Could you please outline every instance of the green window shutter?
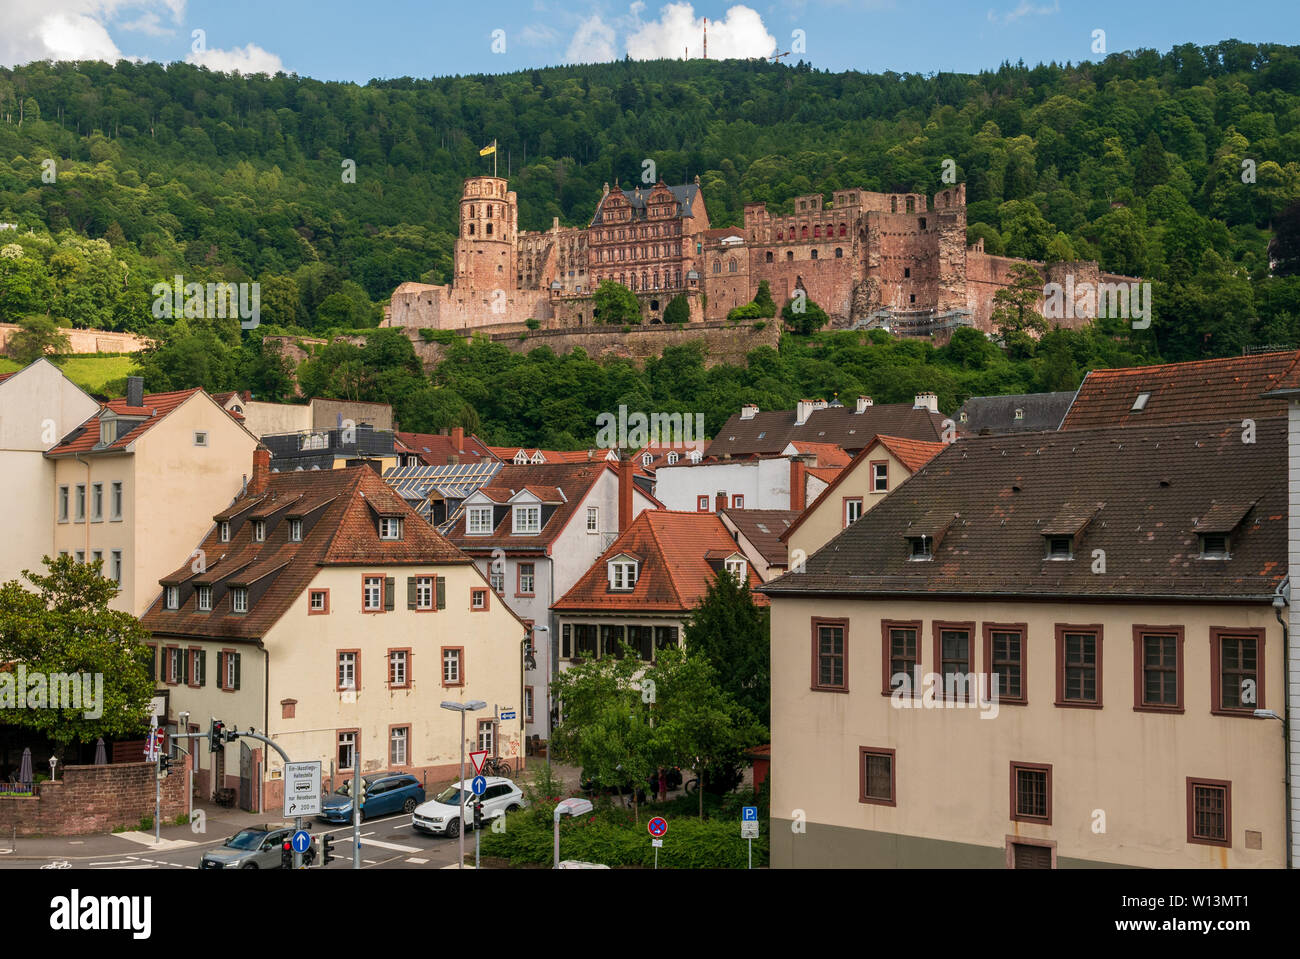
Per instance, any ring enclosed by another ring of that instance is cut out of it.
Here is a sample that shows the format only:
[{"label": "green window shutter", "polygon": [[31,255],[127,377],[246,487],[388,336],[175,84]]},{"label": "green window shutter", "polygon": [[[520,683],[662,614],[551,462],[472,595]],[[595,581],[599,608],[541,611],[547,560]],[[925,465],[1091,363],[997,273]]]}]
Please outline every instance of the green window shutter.
[{"label": "green window shutter", "polygon": [[385,577],[384,600],[384,609],[389,612],[395,608],[395,577]]},{"label": "green window shutter", "polygon": [[225,655],[223,652],[218,652],[217,656],[218,680],[217,689],[224,688],[225,680],[225,665],[224,661]]},{"label": "green window shutter", "polygon": [[206,685],[206,650],[199,650],[197,660],[197,670],[196,683],[201,687]]},{"label": "green window shutter", "polygon": [[407,606],[408,610],[416,609],[417,605],[416,577],[407,577]]},{"label": "green window shutter", "polygon": [[232,654],[234,661],[234,690],[240,690],[240,676],[241,656],[237,653]]},{"label": "green window shutter", "polygon": [[445,609],[446,605],[445,582],[445,578],[440,576],[435,577],[436,591],[436,605],[438,610]]},{"label": "green window shutter", "polygon": [[190,680],[190,664],[191,652],[187,649],[182,651],[182,674],[181,678],[183,684],[188,684]]}]

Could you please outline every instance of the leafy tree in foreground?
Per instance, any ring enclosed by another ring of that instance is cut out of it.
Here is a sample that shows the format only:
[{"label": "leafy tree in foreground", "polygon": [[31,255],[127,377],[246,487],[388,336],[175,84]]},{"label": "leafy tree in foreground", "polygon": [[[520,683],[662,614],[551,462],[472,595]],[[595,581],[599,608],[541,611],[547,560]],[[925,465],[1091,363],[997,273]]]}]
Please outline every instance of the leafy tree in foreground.
[{"label": "leafy tree in foreground", "polygon": [[1048,322],[1036,311],[1038,301],[1043,295],[1043,278],[1031,264],[1016,264],[1010,269],[1011,283],[994,294],[991,319],[1000,336],[1006,338],[1013,334],[1045,333],[1049,327]]},{"label": "leafy tree in foreground", "polygon": [[66,350],[68,346],[68,337],[61,332],[56,322],[51,318],[43,316],[30,316],[19,320],[20,329],[11,337],[8,346],[8,354],[18,362],[26,365],[44,356]]},{"label": "leafy tree in foreground", "polygon": [[769,725],[770,705],[770,609],[755,605],[752,590],[725,571],[715,579],[693,611],[684,629],[684,643],[691,655],[704,658],[716,672],[720,689],[749,711],[765,726]]}]

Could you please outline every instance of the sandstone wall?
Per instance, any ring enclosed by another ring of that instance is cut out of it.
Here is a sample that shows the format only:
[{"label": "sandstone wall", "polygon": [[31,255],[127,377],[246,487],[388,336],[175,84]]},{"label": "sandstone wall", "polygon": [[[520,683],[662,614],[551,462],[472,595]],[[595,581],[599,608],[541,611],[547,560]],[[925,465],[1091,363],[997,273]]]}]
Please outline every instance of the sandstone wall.
[{"label": "sandstone wall", "polygon": [[[149,345],[149,339],[129,333],[86,329],[60,328],[60,332],[68,337],[69,343],[66,352],[74,354],[117,353],[132,353],[141,351]],[[0,350],[7,348],[10,338],[21,329],[17,324],[0,324]]]},{"label": "sandstone wall", "polygon": [[[60,767],[58,780],[39,783],[34,797],[0,796],[0,833],[10,833],[14,828],[20,836],[82,835],[109,831],[118,826],[138,824],[144,815],[153,818],[155,807],[155,763],[142,762]],[[162,783],[161,796],[162,819],[170,820],[187,811],[186,782],[189,757],[183,757],[183,762],[174,767]]]}]

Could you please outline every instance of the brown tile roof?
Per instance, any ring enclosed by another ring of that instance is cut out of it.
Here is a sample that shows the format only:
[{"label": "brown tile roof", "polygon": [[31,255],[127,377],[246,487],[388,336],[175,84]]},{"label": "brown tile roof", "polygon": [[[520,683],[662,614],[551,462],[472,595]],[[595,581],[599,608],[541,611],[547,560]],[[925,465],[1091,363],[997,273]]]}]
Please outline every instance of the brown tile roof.
[{"label": "brown tile roof", "polygon": [[801,454],[813,453],[817,456],[816,467],[840,467],[847,466],[853,457],[842,448],[832,443],[821,443],[802,440],[795,440],[792,444],[797,452]]},{"label": "brown tile roof", "polygon": [[829,468],[819,467],[807,467],[806,473],[819,479],[828,484],[834,483],[844,471],[844,467]]},{"label": "brown tile roof", "polygon": [[457,457],[457,462],[462,464],[483,461],[495,461],[497,457],[490,448],[475,435],[471,434],[464,435],[461,449],[454,447],[453,436],[445,435],[397,431],[394,436],[427,465],[446,465],[452,462],[451,456]]},{"label": "brown tile roof", "polygon": [[[337,565],[373,568],[469,564],[472,560],[436,532],[396,495],[369,466],[348,469],[270,474],[264,493],[247,494],[220,516],[244,513],[228,543],[221,543],[215,526],[200,545],[207,565],[203,573],[195,573],[189,559],[161,582],[182,585],[181,610],[165,610],[161,596],[142,617],[143,624],[156,634],[250,640],[264,636],[308,586],[322,566]],[[370,502],[400,512],[404,519],[402,541],[380,540]],[[290,504],[268,524],[265,543],[253,543],[251,514],[277,510],[276,504]],[[250,585],[250,611],[244,615],[230,612],[229,585]],[[212,613],[196,612],[192,587],[197,582],[214,584]],[[302,542],[288,542],[288,516],[307,511]],[[253,510],[239,508],[248,504],[257,504]]]},{"label": "brown tile roof", "polygon": [[[717,514],[682,511],[644,510],[567,593],[552,606],[558,611],[611,610],[684,613],[690,611],[704,595],[717,574],[722,559],[709,560],[707,554],[718,550],[726,557],[740,550]],[[638,580],[631,591],[613,591],[608,587],[607,560],[622,553],[632,554],[639,559]],[[751,589],[762,583],[751,563],[747,565]],[[765,599],[756,595],[755,602],[765,606]]]},{"label": "brown tile roof", "polygon": [[510,464],[521,449],[530,459],[540,452],[546,464],[579,464],[603,462],[607,451],[601,450],[584,450],[566,451],[544,450],[528,447],[488,447],[488,449],[504,463]]},{"label": "brown tile roof", "polygon": [[837,406],[814,411],[803,425],[795,426],[796,411],[760,411],[749,419],[742,419],[739,413],[733,415],[716,434],[706,452],[720,459],[726,454],[733,457],[781,453],[790,442],[805,441],[833,444],[851,453],[861,450],[879,433],[920,440],[937,441],[942,439],[943,415],[904,403],[875,405],[858,414],[855,407]]},{"label": "brown tile roof", "polygon": [[569,521],[596,481],[608,470],[613,471],[613,465],[600,461],[595,463],[514,465],[507,461],[488,484],[478,490],[496,503],[503,505],[520,490],[528,487],[544,501],[541,532],[536,535],[513,535],[510,511],[505,509],[493,533],[485,536],[465,534],[467,518],[464,508],[447,533],[449,539],[461,548],[472,553],[495,548],[514,549],[547,550]]},{"label": "brown tile roof", "polygon": [[[1120,369],[1094,370],[1087,374],[1060,428],[1064,430],[1143,426],[1168,423],[1210,421],[1236,417],[1258,419],[1282,414],[1286,408],[1286,399],[1260,397],[1278,386],[1287,374],[1295,375],[1294,368],[1300,352],[1288,352]],[[1143,393],[1150,395],[1141,412],[1132,411],[1136,399]]]},{"label": "brown tile roof", "polygon": [[10,371],[12,372],[0,374],[0,383],[2,383],[9,378],[19,371]]},{"label": "brown tile roof", "polygon": [[[102,404],[100,412],[89,418],[45,454],[51,456],[65,456],[79,453],[117,451],[124,449],[196,393],[204,392],[200,387],[186,390],[145,395],[142,407],[129,407],[124,398],[114,399]],[[123,416],[141,416],[145,418],[128,432],[106,446],[97,448],[100,440],[99,415],[106,409]]]},{"label": "brown tile roof", "polygon": [[[1255,443],[1242,443],[1240,421],[969,438],[950,447],[807,560],[806,572],[789,574],[765,587],[770,594],[931,594],[1244,600],[1266,601],[1286,574],[1288,524],[1285,416],[1258,421]],[[1231,538],[1231,560],[1200,560],[1199,521],[1217,519],[1254,501]],[[1045,528],[1066,513],[1071,524],[1095,506],[1097,510],[1079,534],[1073,561],[1046,560]],[[935,536],[947,527],[931,561],[910,561],[907,537],[923,533]],[[1105,572],[1092,572],[1098,549],[1104,551]]]},{"label": "brown tile roof", "polygon": [[796,510],[725,509],[721,512],[754,547],[768,564],[782,566],[786,564],[788,551],[781,538],[801,514]]},{"label": "brown tile roof", "polygon": [[954,417],[959,435],[983,435],[1041,431],[1058,429],[1075,396],[1075,390],[1048,393],[969,397],[958,410]]}]

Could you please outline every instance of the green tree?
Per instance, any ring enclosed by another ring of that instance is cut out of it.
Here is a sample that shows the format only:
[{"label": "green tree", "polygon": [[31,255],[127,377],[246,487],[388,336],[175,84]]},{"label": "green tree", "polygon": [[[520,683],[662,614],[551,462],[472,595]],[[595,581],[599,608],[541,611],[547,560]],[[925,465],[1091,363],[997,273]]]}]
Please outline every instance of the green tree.
[{"label": "green tree", "polygon": [[593,298],[599,321],[607,325],[622,325],[641,323],[641,315],[639,303],[631,290],[621,284],[605,279],[598,285]]},{"label": "green tree", "polygon": [[1005,339],[1014,334],[1044,333],[1050,324],[1037,312],[1037,302],[1043,295],[1043,279],[1031,264],[1015,264],[1010,271],[1010,284],[994,293],[991,319],[1000,336]]},{"label": "green tree", "polygon": [[756,606],[749,586],[724,571],[716,577],[692,612],[684,630],[684,643],[691,655],[702,657],[715,669],[721,689],[754,715],[765,727],[770,721],[770,671],[769,608]]},{"label": "green tree", "polygon": [[690,317],[689,304],[684,295],[678,294],[669,303],[664,313],[664,322],[668,324],[683,324],[689,322]]},{"label": "green tree", "polygon": [[44,356],[61,352],[67,349],[69,341],[67,335],[61,331],[54,320],[46,316],[28,316],[17,321],[20,329],[12,335],[7,347],[8,354],[18,362],[26,365]]},{"label": "green tree", "polygon": [[829,323],[829,318],[822,308],[807,296],[804,290],[796,290],[796,295],[791,297],[782,310],[782,317],[789,329],[798,334],[807,336]]}]

